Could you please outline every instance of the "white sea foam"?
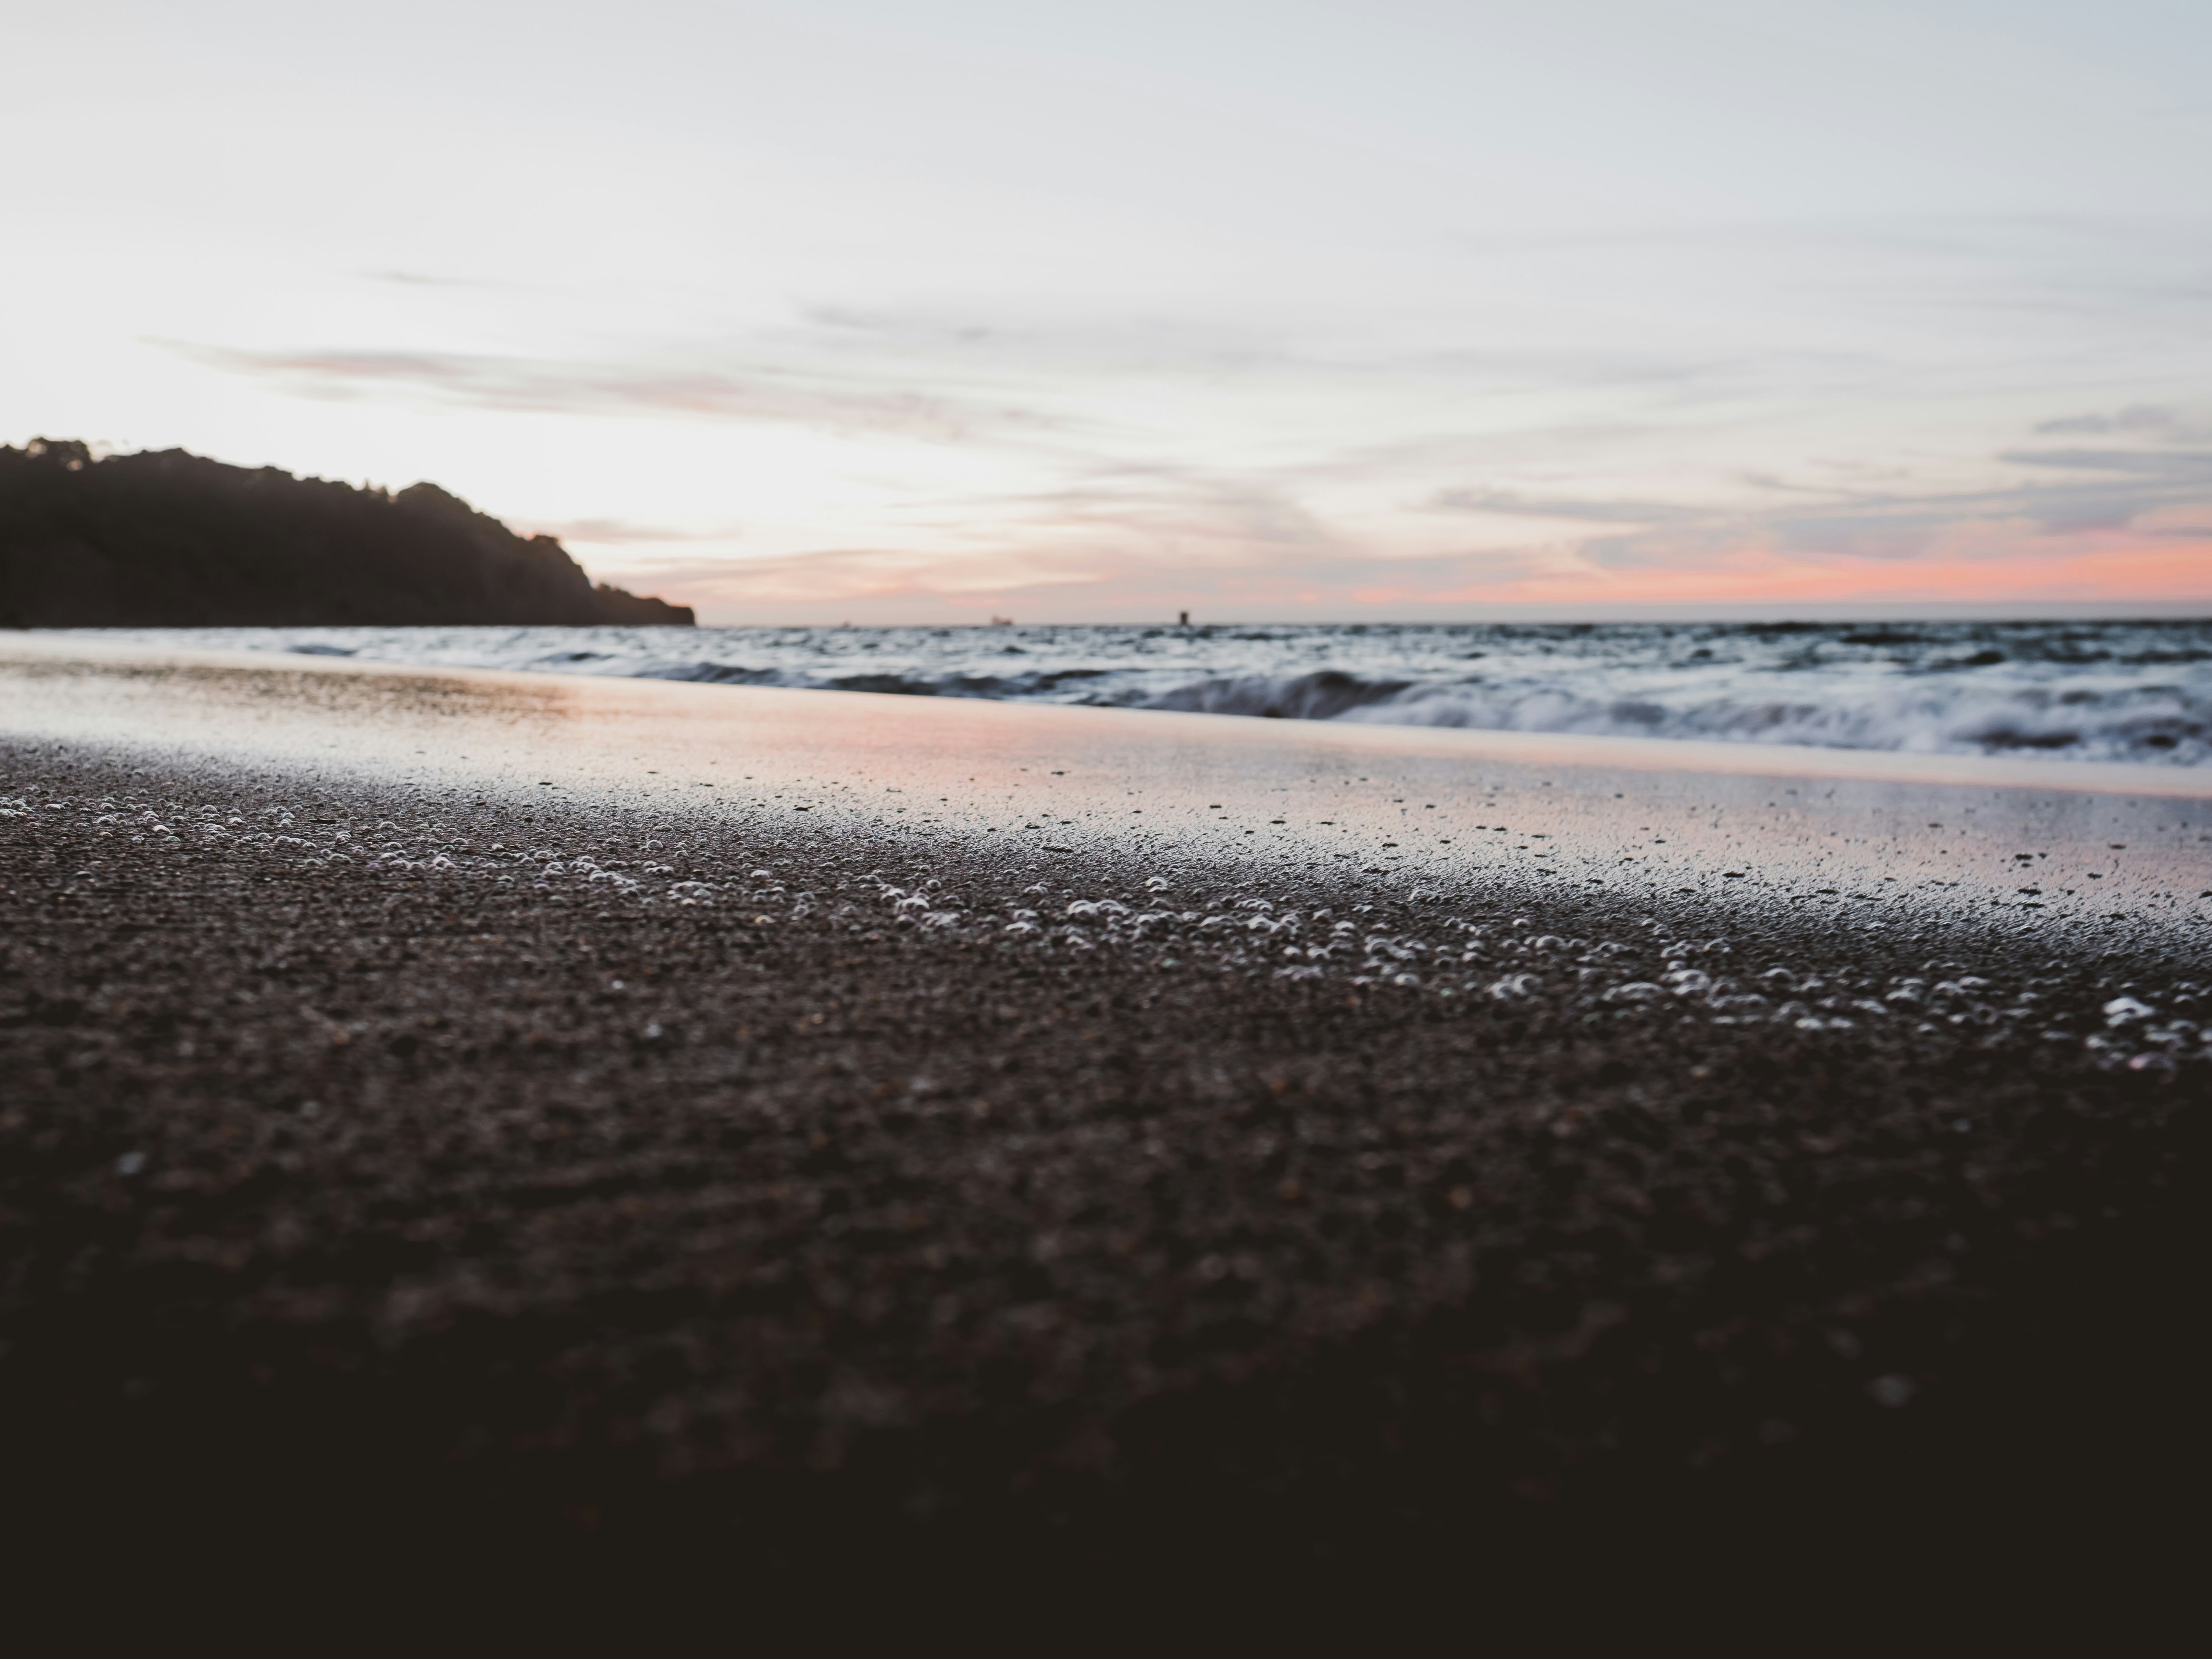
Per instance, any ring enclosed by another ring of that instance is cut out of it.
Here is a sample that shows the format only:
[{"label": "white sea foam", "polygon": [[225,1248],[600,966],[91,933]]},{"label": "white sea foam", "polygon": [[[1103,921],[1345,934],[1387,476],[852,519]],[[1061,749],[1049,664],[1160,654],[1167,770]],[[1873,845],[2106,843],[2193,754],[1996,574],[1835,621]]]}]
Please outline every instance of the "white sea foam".
[{"label": "white sea foam", "polygon": [[1946,753],[2002,754],[2193,764],[2212,763],[2212,622],[1759,626],[1710,625],[1159,628],[620,629],[493,628],[103,630],[100,638],[465,666],[925,696],[1101,705],[1266,717]]}]

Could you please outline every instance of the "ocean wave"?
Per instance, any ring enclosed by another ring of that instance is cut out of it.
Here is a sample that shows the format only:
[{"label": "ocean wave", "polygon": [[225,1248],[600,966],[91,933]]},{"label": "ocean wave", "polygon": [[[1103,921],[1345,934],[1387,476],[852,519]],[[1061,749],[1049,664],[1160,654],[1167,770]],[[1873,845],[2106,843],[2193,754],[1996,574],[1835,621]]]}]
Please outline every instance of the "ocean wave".
[{"label": "ocean wave", "polygon": [[2212,621],[2174,622],[1331,625],[957,628],[490,628],[100,630],[100,637],[416,663],[902,696],[1060,703],[1264,718],[2046,758],[2212,764]]},{"label": "ocean wave", "polygon": [[1265,718],[1322,720],[1335,720],[1400,702],[1408,694],[1429,690],[1402,680],[1370,680],[1337,670],[1325,670],[1288,678],[1252,677],[1202,681],[1143,699],[1137,706],[1168,711],[1248,715]]},{"label": "ocean wave", "polygon": [[2200,764],[2212,760],[2212,698],[2167,686],[2130,687],[2103,694],[2057,693],[2040,687],[2004,691],[1872,684],[1852,694],[1838,687],[1819,697],[1709,696],[1668,700],[1650,695],[1593,695],[1564,684],[1413,684],[1326,672],[1276,678],[1253,677],[1203,681],[1146,699],[1141,707],[1179,711],[1532,732],[1692,739],[1928,753],[2063,752],[2076,758]]},{"label": "ocean wave", "polygon": [[638,671],[635,677],[720,684],[775,686],[787,689],[839,690],[883,695],[951,697],[988,701],[1030,701],[1051,698],[1065,686],[1104,677],[1109,671],[1090,668],[1036,672],[1007,677],[961,673],[933,675],[896,672],[832,675],[706,662],[660,665]]}]

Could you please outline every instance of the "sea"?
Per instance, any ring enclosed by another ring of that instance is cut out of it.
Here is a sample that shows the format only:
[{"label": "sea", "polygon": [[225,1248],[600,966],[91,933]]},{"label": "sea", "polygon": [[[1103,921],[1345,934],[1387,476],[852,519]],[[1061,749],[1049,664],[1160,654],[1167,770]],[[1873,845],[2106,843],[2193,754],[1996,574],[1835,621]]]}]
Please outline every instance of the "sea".
[{"label": "sea", "polygon": [[2189,766],[2212,764],[2212,620],[1753,624],[1727,623],[626,628],[481,627],[101,629],[103,640],[443,665],[1298,720]]}]

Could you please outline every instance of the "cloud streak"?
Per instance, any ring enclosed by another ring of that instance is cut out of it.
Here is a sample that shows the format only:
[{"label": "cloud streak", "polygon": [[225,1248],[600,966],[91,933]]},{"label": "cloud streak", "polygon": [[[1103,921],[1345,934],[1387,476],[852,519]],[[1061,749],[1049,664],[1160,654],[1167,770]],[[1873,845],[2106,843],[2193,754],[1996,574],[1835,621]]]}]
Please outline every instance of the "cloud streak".
[{"label": "cloud streak", "polygon": [[449,353],[335,349],[270,352],[165,340],[155,343],[206,367],[262,381],[292,395],[327,402],[398,395],[501,412],[662,418],[801,427],[839,435],[882,436],[941,445],[1033,438],[1064,425],[1063,419],[1037,408],[879,385],[842,383],[826,375],[769,367],[734,372],[648,362],[597,363]]},{"label": "cloud streak", "polygon": [[1424,504],[1426,511],[1504,518],[1559,520],[1590,524],[1646,525],[1693,521],[1710,515],[1705,511],[1680,504],[1609,499],[1581,499],[1562,496],[1534,496],[1509,490],[1455,489],[1438,491]]},{"label": "cloud streak", "polygon": [[[1559,523],[1557,535],[1500,547],[1389,557],[1300,505],[1289,480],[1234,480],[1169,471],[1029,498],[1020,504],[1036,526],[1027,538],[967,556],[957,575],[924,559],[856,561],[843,554],[793,556],[767,571],[728,574],[723,591],[732,603],[799,603],[825,576],[848,599],[987,596],[998,606],[1055,605],[1074,587],[1102,608],[1171,611],[1191,604],[1255,617],[1384,612],[1406,617],[1530,610],[1547,614],[1626,614],[1639,607],[1912,609],[1988,601],[2048,608],[2119,603],[2154,609],[2212,605],[2212,457],[2191,450],[2007,450],[1990,460],[2032,474],[2008,487],[1968,490],[1841,494],[1756,509],[1469,489],[1439,490],[1421,503],[1425,512]],[[1602,524],[1623,526],[1614,534],[1577,533]]]},{"label": "cloud streak", "polygon": [[690,543],[725,543],[738,539],[743,532],[736,526],[698,530],[656,526],[611,518],[592,518],[557,521],[532,521],[515,526],[524,533],[550,535],[564,543],[616,546],[651,545]]},{"label": "cloud streak", "polygon": [[[1975,580],[1989,592],[2094,597],[2101,568],[2117,592],[2189,599],[2209,586],[2190,559],[2212,516],[2212,430],[2188,407],[2143,401],[2039,418],[2026,409],[1939,444],[1911,432],[1875,444],[1866,422],[1897,395],[1878,353],[1674,349],[1510,341],[1271,330],[1263,316],[1243,321],[1027,316],[954,307],[819,306],[694,349],[656,348],[592,360],[449,351],[268,349],[163,343],[191,361],[285,395],[326,402],[726,428],[730,454],[809,455],[802,507],[763,506],[743,481],[763,476],[732,458],[729,500],[532,522],[564,539],[617,550],[624,581],[654,581],[713,616],[867,605],[1032,607],[1069,617],[1234,606],[1246,614],[1436,613],[1531,605],[1570,611],[1677,603],[1949,602]],[[734,543],[727,508],[744,511],[744,544],[717,558],[677,556],[683,545]],[[684,481],[723,476],[718,457]],[[785,434],[823,441],[799,452]]]},{"label": "cloud streak", "polygon": [[2109,415],[2096,413],[2052,419],[2038,424],[2033,431],[2042,436],[2074,435],[2099,436],[2118,433],[2148,434],[2191,439],[2199,434],[2184,422],[2178,410],[2165,405],[2132,405]]},{"label": "cloud streak", "polygon": [[1554,527],[1498,545],[1407,551],[1382,536],[1358,531],[1307,501],[1297,469],[1243,474],[1167,465],[1095,466],[1057,488],[938,503],[915,529],[957,532],[957,544],[833,548],[736,562],[653,562],[651,578],[715,618],[819,620],[835,607],[863,622],[933,614],[1170,616],[1178,610],[1257,619],[1317,616],[1633,615],[1638,610],[1904,611],[1991,602],[2047,610],[2119,603],[2146,610],[2212,605],[2212,458],[2193,450],[2134,447],[2004,450],[1985,465],[2023,475],[2000,487],[1948,490],[1791,490],[1783,502],[1749,507],[1455,486],[1421,497],[1415,514],[1435,520]]},{"label": "cloud streak", "polygon": [[2124,477],[2193,488],[2212,483],[2212,452],[2076,449],[2009,451],[1998,458],[2009,465],[2070,471],[2112,473]]}]

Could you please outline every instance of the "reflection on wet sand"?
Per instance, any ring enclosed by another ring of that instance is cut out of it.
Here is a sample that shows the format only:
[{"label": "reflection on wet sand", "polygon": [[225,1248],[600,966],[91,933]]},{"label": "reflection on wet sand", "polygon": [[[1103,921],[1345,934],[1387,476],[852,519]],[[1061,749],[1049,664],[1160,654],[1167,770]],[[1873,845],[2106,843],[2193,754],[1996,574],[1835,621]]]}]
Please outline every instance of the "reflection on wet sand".
[{"label": "reflection on wet sand", "polygon": [[530,796],[541,790],[726,823],[732,816],[959,840],[1044,867],[1089,848],[1166,867],[1217,866],[1271,882],[1354,878],[1389,888],[1532,890],[1547,884],[1824,907],[1864,919],[1876,906],[2038,927],[2062,918],[2134,926],[2195,925],[2212,828],[2212,780],[2187,769],[2106,767],[1455,731],[1281,724],[1175,714],[338,663],[86,650],[81,642],[31,639],[0,653],[5,729],[15,735],[190,752]]}]

